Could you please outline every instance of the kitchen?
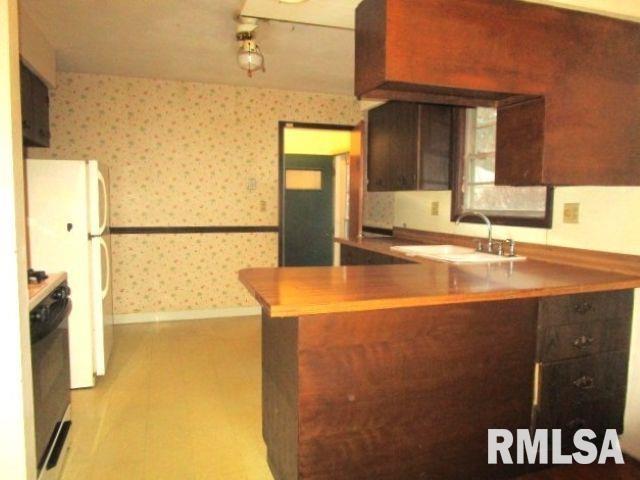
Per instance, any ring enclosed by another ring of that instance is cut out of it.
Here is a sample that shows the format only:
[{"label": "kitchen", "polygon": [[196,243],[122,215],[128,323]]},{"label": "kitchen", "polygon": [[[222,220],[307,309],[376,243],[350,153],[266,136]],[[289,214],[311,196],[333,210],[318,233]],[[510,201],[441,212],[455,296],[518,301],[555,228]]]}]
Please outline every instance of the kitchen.
[{"label": "kitchen", "polygon": [[[109,169],[110,229],[114,343],[111,365],[93,389],[72,391],[72,440],[65,478],[271,478],[260,426],[262,421],[260,307],[274,314],[287,295],[268,300],[246,276],[252,269],[278,266],[282,235],[278,124],[282,122],[355,127],[365,116],[369,116],[368,189],[350,196],[349,235],[340,235],[346,265],[400,262],[397,266],[347,267],[347,273],[374,267],[361,280],[385,289],[384,277],[398,280],[418,257],[391,250],[388,246],[430,244],[477,248],[469,239],[487,240],[487,226],[452,220],[456,199],[443,176],[442,159],[454,153],[401,147],[442,133],[435,124],[425,133],[423,119],[435,118],[438,109],[417,104],[448,104],[450,111],[443,116],[466,126],[470,120],[454,108],[469,104],[440,91],[423,98],[381,77],[374,65],[377,53],[388,47],[399,63],[386,66],[400,84],[429,84],[432,78],[410,78],[411,71],[403,70],[408,45],[400,42],[366,51],[353,30],[355,1],[344,25],[314,9],[315,0],[295,5],[280,5],[276,2],[220,2],[219,6],[179,8],[166,1],[153,13],[144,7],[24,1],[8,10],[20,23],[22,57],[50,87],[50,146],[25,150],[30,161],[98,161]],[[544,163],[534,169],[536,151],[514,152],[538,128],[536,110],[525,113],[530,129],[523,133],[515,122],[508,142],[498,133],[495,167],[501,169],[500,154],[531,163],[494,173],[518,185],[554,185],[552,189],[538,188],[540,218],[535,226],[495,220],[492,232],[495,241],[515,240],[515,253],[528,259],[491,266],[491,272],[536,277],[529,269],[543,259],[570,269],[608,270],[611,277],[574,280],[563,268],[540,276],[554,295],[636,288],[638,231],[631,210],[638,203],[636,108],[614,117],[605,107],[615,101],[637,98],[636,23],[621,22],[631,33],[619,40],[608,30],[604,51],[629,66],[606,63],[598,50],[588,62],[557,61],[569,71],[569,65],[618,73],[615,88],[607,84],[613,98],[601,99],[589,110],[562,91],[564,105],[577,104],[578,117],[557,117],[554,75],[523,68],[521,83],[510,77],[507,90],[495,87],[502,79],[494,67],[488,79],[478,73],[477,90],[543,94],[548,100],[548,125],[578,125],[574,128],[543,131]],[[639,457],[637,329],[622,336],[631,344],[622,448],[629,455]],[[253,32],[266,60],[266,73],[258,69],[250,77],[238,67],[236,33]],[[420,308],[436,304],[427,284],[423,292],[408,280],[392,299]],[[638,8],[613,1],[608,10],[596,1],[587,20],[615,17],[638,21]],[[440,166],[438,185],[423,183],[425,169],[411,166],[419,154]],[[594,122],[606,132],[569,144],[558,141]],[[451,267],[440,261],[425,278],[462,271],[473,277],[480,266]],[[308,62],[289,64],[274,52],[301,59],[317,50],[319,38],[335,51],[311,57]],[[395,234],[395,239],[357,240],[360,231]],[[387,38],[410,39],[413,33],[390,24]],[[490,303],[505,293],[490,277],[483,288],[495,288],[498,296],[473,299]],[[214,71],[201,66],[203,50],[219,64]],[[585,163],[566,170],[558,160],[576,157]],[[400,131],[402,142],[385,144],[384,133]],[[534,361],[526,368],[523,383],[534,384]],[[232,16],[241,11],[249,18],[273,19],[240,23]],[[22,259],[26,271],[27,242],[16,240]],[[401,101],[409,113],[384,115]],[[350,169],[362,160],[353,142]],[[507,102],[537,106],[535,97],[519,103],[514,93]],[[354,94],[353,63],[356,67],[356,95],[376,102],[358,102]],[[445,61],[426,50],[424,63]],[[291,478],[274,467],[270,450],[271,472],[278,478]],[[34,478],[30,461],[24,460],[25,478]],[[384,259],[362,258],[362,251],[382,254]],[[544,13],[548,22],[559,21],[552,8]],[[81,298],[69,281],[74,308]],[[148,19],[148,33],[138,32],[142,18]],[[19,297],[15,288],[6,291],[14,305]],[[16,60],[15,24],[10,55]],[[210,440],[208,431],[220,432],[221,440]],[[193,423],[206,417],[209,430]],[[560,51],[575,56],[579,45]],[[445,133],[466,140],[449,126]],[[51,273],[62,269],[32,264]],[[540,59],[530,55],[530,62],[541,69]],[[301,283],[294,287],[302,292],[312,283]],[[340,291],[330,305],[341,305]],[[28,458],[29,444],[26,440],[22,458]],[[626,144],[601,140],[626,138]],[[495,104],[483,97],[481,108]],[[377,124],[382,125],[382,137],[374,133]],[[350,181],[362,179],[354,169]],[[108,451],[101,459],[97,445]],[[376,153],[378,147],[398,150]]]}]

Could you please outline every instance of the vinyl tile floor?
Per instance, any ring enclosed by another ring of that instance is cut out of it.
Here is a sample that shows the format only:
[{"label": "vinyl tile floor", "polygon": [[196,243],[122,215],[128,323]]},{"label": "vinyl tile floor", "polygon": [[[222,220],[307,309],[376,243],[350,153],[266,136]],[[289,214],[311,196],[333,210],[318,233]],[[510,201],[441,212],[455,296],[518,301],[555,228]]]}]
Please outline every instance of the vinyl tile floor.
[{"label": "vinyl tile floor", "polygon": [[64,466],[62,480],[162,480],[272,480],[266,461],[266,451],[261,434],[261,376],[260,323],[258,317],[237,318],[118,326],[115,331],[116,342],[107,376],[99,378],[96,388],[72,391],[72,433],[70,450]]}]

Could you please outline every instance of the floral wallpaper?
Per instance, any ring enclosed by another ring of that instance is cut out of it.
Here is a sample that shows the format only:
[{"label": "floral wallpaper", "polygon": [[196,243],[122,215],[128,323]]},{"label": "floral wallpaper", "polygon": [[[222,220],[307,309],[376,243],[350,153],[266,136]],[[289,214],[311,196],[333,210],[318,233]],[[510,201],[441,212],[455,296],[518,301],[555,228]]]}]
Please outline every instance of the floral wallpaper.
[{"label": "floral wallpaper", "polygon": [[[184,82],[60,72],[58,86],[51,94],[52,145],[50,149],[29,149],[32,157],[70,159],[97,159],[110,167],[111,185],[111,226],[273,225],[277,225],[277,184],[278,122],[283,120],[315,123],[356,124],[362,115],[354,97]],[[254,305],[237,278],[237,270],[246,266],[274,266],[277,260],[277,235],[268,233],[234,234],[216,235],[138,235],[114,236],[112,240],[114,307],[117,313],[149,312]]]},{"label": "floral wallpaper", "polygon": [[237,272],[244,268],[259,266],[270,267],[277,266],[277,233],[244,233],[240,234],[186,234],[164,235],[112,235],[114,290],[118,311],[130,313],[172,311],[253,305],[253,301],[248,292],[237,280]]},{"label": "floral wallpaper", "polygon": [[395,193],[391,192],[366,192],[364,200],[363,222],[365,226],[370,226],[386,228],[392,228],[394,224]]}]

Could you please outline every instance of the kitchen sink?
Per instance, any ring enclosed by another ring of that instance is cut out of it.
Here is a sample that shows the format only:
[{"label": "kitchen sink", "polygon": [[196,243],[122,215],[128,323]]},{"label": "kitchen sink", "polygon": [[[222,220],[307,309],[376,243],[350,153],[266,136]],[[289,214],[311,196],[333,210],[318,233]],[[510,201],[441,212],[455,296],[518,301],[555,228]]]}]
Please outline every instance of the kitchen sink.
[{"label": "kitchen sink", "polygon": [[392,246],[391,250],[405,254],[409,256],[416,256],[446,262],[460,264],[466,264],[499,263],[526,260],[526,257],[518,256],[512,257],[500,256],[483,252],[478,252],[471,248],[452,245],[418,245],[416,246]]},{"label": "kitchen sink", "polygon": [[396,251],[412,256],[448,255],[455,254],[466,254],[473,253],[475,250],[471,248],[452,245],[414,245],[410,246],[394,246],[390,249]]}]

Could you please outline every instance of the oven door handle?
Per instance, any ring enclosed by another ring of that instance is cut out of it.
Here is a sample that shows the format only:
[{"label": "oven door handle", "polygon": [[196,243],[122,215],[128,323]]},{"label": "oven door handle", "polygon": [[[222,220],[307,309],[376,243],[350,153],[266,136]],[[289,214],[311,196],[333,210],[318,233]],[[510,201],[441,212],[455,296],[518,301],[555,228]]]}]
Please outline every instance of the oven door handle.
[{"label": "oven door handle", "polygon": [[32,326],[32,337],[31,341],[32,345],[45,338],[57,328],[71,312],[72,306],[71,298],[67,298],[63,301],[65,305],[60,308],[53,308],[49,310],[51,312],[47,321],[37,324],[37,327],[34,332],[33,325]]}]

